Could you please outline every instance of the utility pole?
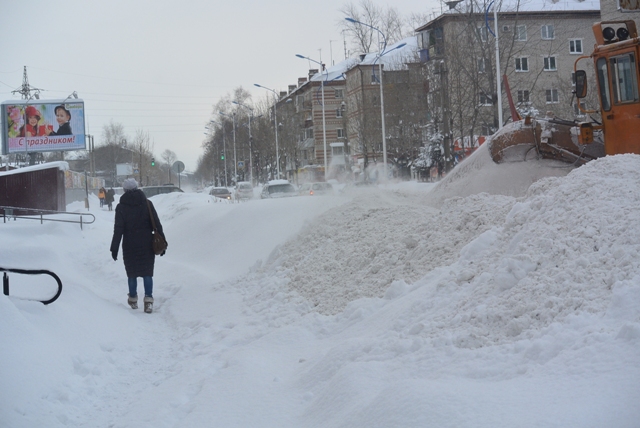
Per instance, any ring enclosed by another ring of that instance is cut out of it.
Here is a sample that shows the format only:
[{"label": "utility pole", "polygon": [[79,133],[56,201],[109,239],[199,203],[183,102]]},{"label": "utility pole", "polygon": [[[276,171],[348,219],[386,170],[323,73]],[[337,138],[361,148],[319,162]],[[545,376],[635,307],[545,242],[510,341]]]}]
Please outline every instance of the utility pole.
[{"label": "utility pole", "polygon": [[22,99],[28,100],[32,98],[31,95],[31,91],[35,92],[33,97],[39,100],[39,94],[41,89],[30,87],[27,74],[27,69],[24,65],[23,74],[23,81],[22,86],[18,89],[11,92],[14,94],[18,93],[22,95]]},{"label": "utility pole", "polygon": [[[27,69],[24,65],[23,72],[23,82],[21,87],[11,92],[14,94],[18,93],[21,94],[22,99],[26,100],[27,105],[32,98],[39,99],[39,95],[41,90],[37,88],[32,88],[29,84],[27,73]],[[25,144],[25,154],[29,159],[29,165],[35,165],[36,155],[34,152],[27,152],[26,150],[29,144]],[[26,127],[27,122],[26,109],[27,106],[25,104],[24,122]],[[30,95],[33,90],[34,94]]]}]

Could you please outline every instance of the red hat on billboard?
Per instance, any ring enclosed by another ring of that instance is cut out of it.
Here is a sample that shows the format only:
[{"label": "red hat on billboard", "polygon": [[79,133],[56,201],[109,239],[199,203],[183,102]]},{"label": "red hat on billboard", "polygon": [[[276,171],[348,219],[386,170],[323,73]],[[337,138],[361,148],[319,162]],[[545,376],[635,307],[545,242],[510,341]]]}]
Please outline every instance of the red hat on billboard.
[{"label": "red hat on billboard", "polygon": [[39,119],[41,116],[41,114],[36,108],[32,106],[28,106],[26,109],[26,116],[28,117],[33,116],[37,116]]}]

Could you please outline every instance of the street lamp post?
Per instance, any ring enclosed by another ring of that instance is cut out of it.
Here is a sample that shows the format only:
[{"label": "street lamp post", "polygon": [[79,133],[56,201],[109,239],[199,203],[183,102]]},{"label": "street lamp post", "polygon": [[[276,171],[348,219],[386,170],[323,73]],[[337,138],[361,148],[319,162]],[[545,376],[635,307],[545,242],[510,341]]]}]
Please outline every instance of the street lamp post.
[{"label": "street lamp post", "polygon": [[[237,163],[236,142],[236,131],[235,116],[235,112],[231,114],[232,118],[233,126],[233,137],[234,159],[234,183],[238,184],[237,183]],[[219,112],[220,115],[229,117],[231,115],[227,114],[226,114],[222,112]]]},{"label": "street lamp post", "polygon": [[[363,25],[377,31],[382,37],[383,41],[383,45],[372,65],[375,67],[375,62],[378,61],[379,71],[380,98],[381,106],[381,123],[382,137],[383,155],[384,177],[385,181],[388,173],[387,168],[387,155],[386,140],[385,119],[384,106],[382,72],[382,61],[380,61],[381,57],[391,51],[385,52],[387,44],[386,38],[383,32],[377,28],[349,17],[344,19],[352,23]],[[398,49],[406,45],[404,42],[403,44],[396,46],[393,50]]]},{"label": "street lamp post", "polygon": [[249,110],[249,145],[250,155],[249,164],[250,168],[249,172],[250,177],[250,181],[253,187],[253,169],[252,146],[252,128],[251,124],[253,115],[253,109],[250,107],[235,101],[231,102],[235,104]]},{"label": "street lamp post", "polygon": [[279,180],[281,176],[280,171],[279,155],[278,138],[277,108],[278,96],[276,91],[258,84],[254,84],[254,86],[262,88],[270,91],[274,93],[275,97],[274,110],[274,122],[275,132],[276,154],[277,177]]},{"label": "street lamp post", "polygon": [[[324,87],[324,79],[321,83],[322,101],[322,110],[323,132],[324,159],[324,177],[326,182],[328,172],[327,157],[326,129],[325,110]],[[295,55],[299,58],[306,59],[320,65],[323,74],[326,72],[324,65],[320,62],[307,57],[297,54]]]}]

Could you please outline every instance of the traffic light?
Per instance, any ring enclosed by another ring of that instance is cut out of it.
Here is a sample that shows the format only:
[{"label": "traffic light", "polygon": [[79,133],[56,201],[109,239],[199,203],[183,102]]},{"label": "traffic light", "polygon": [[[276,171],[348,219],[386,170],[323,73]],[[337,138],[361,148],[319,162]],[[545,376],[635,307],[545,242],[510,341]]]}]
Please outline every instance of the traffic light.
[{"label": "traffic light", "polygon": [[220,159],[223,160],[225,159],[225,157],[224,153],[222,153]]},{"label": "traffic light", "polygon": [[155,165],[155,160],[153,157],[151,161],[151,166],[154,167]]}]

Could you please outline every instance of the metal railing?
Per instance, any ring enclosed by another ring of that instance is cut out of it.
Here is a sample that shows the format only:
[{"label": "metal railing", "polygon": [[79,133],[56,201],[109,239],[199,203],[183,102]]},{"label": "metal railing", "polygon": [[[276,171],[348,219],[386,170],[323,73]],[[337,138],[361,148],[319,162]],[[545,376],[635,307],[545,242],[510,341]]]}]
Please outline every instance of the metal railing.
[{"label": "metal railing", "polygon": [[[46,220],[47,221],[74,223],[80,224],[82,230],[84,224],[92,224],[95,220],[95,216],[90,213],[78,213],[62,211],[56,211],[30,208],[6,206],[0,206],[0,210],[2,210],[3,222],[6,223],[8,217],[10,220],[11,218],[16,219],[40,220],[41,224]],[[78,220],[72,220],[52,218],[45,218],[44,215],[62,215],[77,216]],[[90,219],[84,220],[84,216],[90,217]],[[16,214],[17,211],[21,214]]]},{"label": "metal railing", "polygon": [[[34,275],[39,275],[44,274],[52,276],[56,281],[58,285],[58,289],[57,292],[51,299],[43,301],[42,300],[37,300],[45,305],[52,303],[61,295],[62,289],[62,283],[59,277],[53,272],[46,270],[36,270],[18,269],[14,269],[4,268],[0,267],[0,271],[3,272],[3,294],[9,297],[9,277],[7,273],[10,272],[19,274]],[[38,299],[24,299],[27,300],[36,300]]]}]

